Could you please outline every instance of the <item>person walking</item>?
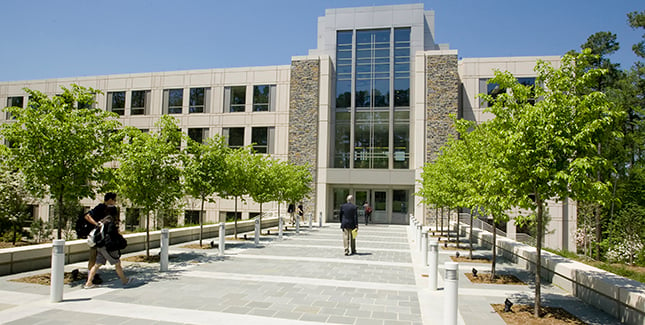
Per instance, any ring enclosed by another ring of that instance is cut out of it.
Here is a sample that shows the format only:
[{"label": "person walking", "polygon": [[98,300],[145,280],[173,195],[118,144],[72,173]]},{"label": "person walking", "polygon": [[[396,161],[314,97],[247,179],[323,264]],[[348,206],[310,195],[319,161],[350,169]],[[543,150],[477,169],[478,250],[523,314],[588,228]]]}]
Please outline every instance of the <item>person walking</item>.
[{"label": "person walking", "polygon": [[[111,207],[115,207],[116,203],[117,194],[110,192],[104,195],[104,202],[99,204],[87,213],[84,215],[84,219],[95,227],[99,225],[100,220],[104,219],[107,215],[107,210]],[[90,247],[89,251],[88,266],[88,273],[93,267],[96,261],[97,255],[97,247]],[[98,274],[94,278],[94,284],[101,284],[102,280]]]},{"label": "person walking", "polygon": [[96,287],[97,284],[93,283],[94,278],[97,274],[99,268],[107,262],[114,266],[117,274],[124,286],[133,282],[135,278],[127,278],[123,271],[120,259],[121,254],[119,250],[124,248],[128,244],[119,232],[119,222],[117,209],[113,206],[106,209],[106,216],[98,223],[101,228],[103,236],[101,243],[97,243],[96,248],[97,253],[94,265],[89,271],[87,280],[84,286],[87,289]]},{"label": "person walking", "polygon": [[340,206],[340,212],[341,228],[343,232],[343,241],[345,256],[352,254],[356,254],[356,247],[355,238],[353,234],[354,229],[358,230],[358,217],[357,208],[352,202],[353,198],[352,194],[346,197],[346,203]]},{"label": "person walking", "polygon": [[372,212],[372,208],[371,207],[367,201],[365,201],[363,205],[363,207],[365,215],[365,225],[368,225],[368,221],[372,220],[371,219]]}]

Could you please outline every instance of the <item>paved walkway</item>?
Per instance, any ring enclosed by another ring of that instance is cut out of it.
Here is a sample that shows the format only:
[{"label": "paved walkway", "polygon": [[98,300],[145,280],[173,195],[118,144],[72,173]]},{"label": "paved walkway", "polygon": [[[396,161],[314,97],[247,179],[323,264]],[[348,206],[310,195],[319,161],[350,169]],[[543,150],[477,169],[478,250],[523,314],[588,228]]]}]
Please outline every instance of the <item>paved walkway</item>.
[{"label": "paved walkway", "polygon": [[[290,229],[280,242],[272,229],[270,236],[264,236],[258,248],[251,241],[227,241],[226,257],[219,257],[217,248],[202,250],[182,248],[183,244],[171,246],[170,272],[158,272],[158,264],[124,262],[126,275],[139,278],[134,286],[123,289],[111,266],[102,268],[101,273],[107,283],[96,289],[81,289],[82,281],[64,288],[64,302],[49,303],[49,286],[9,281],[16,278],[49,272],[45,270],[0,277],[0,323],[17,324],[225,324],[442,324],[443,290],[430,291],[416,243],[409,239],[407,226],[375,225],[361,226],[357,242],[358,255],[348,256],[343,255],[341,232],[337,224],[330,224],[322,228],[303,228],[298,236]],[[492,309],[490,303],[502,303],[507,296],[517,303],[532,301],[532,286],[472,285],[463,274],[475,267],[484,271],[488,264],[461,264],[459,279],[459,324],[505,324]],[[616,320],[568,295],[558,288],[547,286],[542,290],[545,300],[565,308],[590,324],[619,324]],[[509,264],[499,263],[497,272],[512,272],[528,280],[529,275],[514,269]],[[440,266],[455,252],[440,250]],[[66,271],[85,267],[86,262],[66,266]],[[440,276],[439,287],[444,286]],[[481,250],[480,255],[489,253]]]}]

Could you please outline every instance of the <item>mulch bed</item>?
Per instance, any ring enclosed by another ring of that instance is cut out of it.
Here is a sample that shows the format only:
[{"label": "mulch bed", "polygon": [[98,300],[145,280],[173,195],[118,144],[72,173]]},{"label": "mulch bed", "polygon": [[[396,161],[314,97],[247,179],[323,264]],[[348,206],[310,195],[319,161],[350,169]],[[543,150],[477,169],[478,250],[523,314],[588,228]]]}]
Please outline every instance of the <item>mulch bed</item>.
[{"label": "mulch bed", "polygon": [[455,262],[475,263],[491,263],[490,259],[485,257],[473,257],[473,259],[471,259],[467,256],[460,256],[458,257],[454,256],[450,256],[451,260]]},{"label": "mulch bed", "polygon": [[496,277],[493,281],[491,278],[491,273],[478,272],[475,278],[472,273],[465,273],[466,277],[473,283],[492,284],[502,284],[521,285],[526,284],[515,276],[510,274],[496,274]]},{"label": "mulch bed", "polygon": [[22,241],[18,241],[15,245],[11,242],[8,242],[0,241],[0,249],[7,248],[19,247],[23,246],[34,245],[35,243],[26,242]]},{"label": "mulch bed", "polygon": [[570,324],[581,325],[587,324],[573,315],[561,308],[541,306],[540,311],[540,318],[535,318],[533,314],[534,312],[534,306],[526,305],[513,305],[511,308],[511,312],[504,312],[504,304],[491,304],[494,309],[508,325],[566,325]]},{"label": "mulch bed", "polygon": [[[50,286],[51,282],[51,273],[45,273],[43,274],[35,275],[11,280],[9,281],[28,283],[44,285]],[[78,272],[79,273],[73,272],[65,272],[64,277],[64,284],[70,284],[77,281],[83,280],[84,282],[87,278],[87,274],[82,273]]]}]

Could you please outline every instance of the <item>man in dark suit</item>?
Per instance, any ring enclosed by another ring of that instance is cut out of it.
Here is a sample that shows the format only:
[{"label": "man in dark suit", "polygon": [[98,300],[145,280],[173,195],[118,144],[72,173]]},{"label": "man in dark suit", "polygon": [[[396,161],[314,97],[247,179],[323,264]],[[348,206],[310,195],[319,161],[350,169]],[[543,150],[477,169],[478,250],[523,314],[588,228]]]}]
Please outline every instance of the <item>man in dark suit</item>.
[{"label": "man in dark suit", "polygon": [[358,229],[358,218],[357,207],[352,203],[353,197],[352,195],[349,195],[346,200],[347,202],[340,207],[340,214],[341,228],[343,232],[343,241],[345,254],[346,256],[350,255],[350,246],[351,248],[351,254],[356,254],[355,239],[352,235],[352,229]]}]

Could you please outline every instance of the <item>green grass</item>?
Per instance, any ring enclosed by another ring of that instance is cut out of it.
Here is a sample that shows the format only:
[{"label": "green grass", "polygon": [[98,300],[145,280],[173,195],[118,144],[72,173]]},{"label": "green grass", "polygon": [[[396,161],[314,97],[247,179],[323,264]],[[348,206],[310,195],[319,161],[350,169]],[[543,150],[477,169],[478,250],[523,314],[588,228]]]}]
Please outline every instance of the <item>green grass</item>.
[{"label": "green grass", "polygon": [[645,283],[645,267],[641,266],[633,266],[615,263],[608,263],[594,260],[588,257],[579,255],[573,252],[567,251],[556,250],[545,248],[545,250],[563,257],[583,263],[630,279]]}]

